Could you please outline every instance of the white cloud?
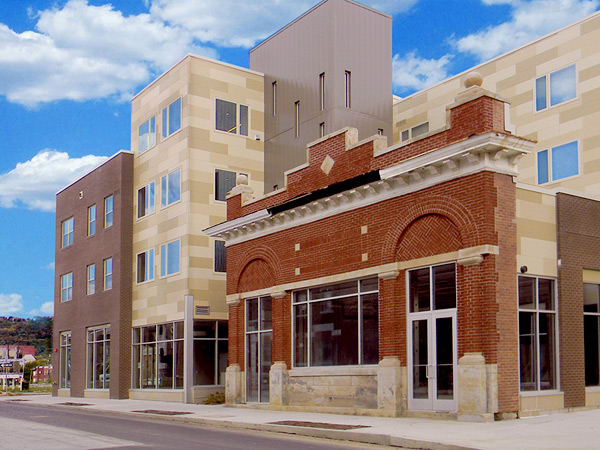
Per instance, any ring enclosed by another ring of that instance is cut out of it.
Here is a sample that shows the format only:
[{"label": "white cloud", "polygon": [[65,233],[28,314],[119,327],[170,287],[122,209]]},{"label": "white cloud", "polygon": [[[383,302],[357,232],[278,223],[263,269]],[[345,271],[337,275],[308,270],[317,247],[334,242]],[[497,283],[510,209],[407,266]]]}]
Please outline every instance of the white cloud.
[{"label": "white cloud", "polygon": [[507,4],[512,6],[511,20],[506,22],[469,35],[452,42],[459,51],[472,54],[483,61],[511,50],[590,14],[596,10],[600,4],[599,0],[482,0],[487,5]]},{"label": "white cloud", "polygon": [[191,37],[184,29],[167,25],[148,14],[125,16],[110,5],[96,6],[88,5],[87,0],[69,0],[62,9],[54,8],[38,12],[36,30],[19,33],[0,23],[0,95],[4,95],[9,101],[33,107],[41,103],[64,99],[80,101],[111,96],[120,100],[129,98],[137,86],[148,81],[157,72],[167,68],[187,53],[193,52],[216,58],[216,52],[210,49],[194,46]]},{"label": "white cloud", "polygon": [[[244,0],[228,0],[227,5],[227,12],[225,12],[223,2],[218,0],[154,0],[151,4],[151,15],[174,26],[182,27],[190,33],[201,42],[211,42],[220,46],[250,48],[317,4],[320,0],[302,0],[294,1],[272,0],[255,0],[251,2]],[[370,7],[391,14],[398,14],[411,8],[419,0],[372,0],[361,2]]]},{"label": "white cloud", "polygon": [[51,262],[44,266],[44,269],[52,271],[56,270],[55,269],[55,262]]},{"label": "white cloud", "polygon": [[23,300],[21,295],[13,293],[14,294],[4,294],[0,293],[0,316],[7,316],[19,312],[23,310]]},{"label": "white cloud", "polygon": [[402,57],[398,54],[394,55],[393,60],[393,86],[401,91],[408,90],[420,90],[432,85],[448,77],[448,71],[447,67],[452,55],[445,55],[438,59],[427,59],[417,56],[416,51],[412,51]]},{"label": "white cloud", "polygon": [[67,153],[53,150],[42,150],[30,160],[17,164],[15,168],[8,172],[0,175],[0,207],[11,208],[22,205],[29,209],[45,211],[53,211],[55,207],[55,193],[77,179],[101,163],[108,159],[107,157],[90,155],[79,158],[70,158]]},{"label": "white cloud", "polygon": [[45,302],[38,308],[33,309],[29,311],[28,310],[28,315],[31,316],[49,316],[53,315],[54,311],[54,302],[50,301],[49,302]]}]

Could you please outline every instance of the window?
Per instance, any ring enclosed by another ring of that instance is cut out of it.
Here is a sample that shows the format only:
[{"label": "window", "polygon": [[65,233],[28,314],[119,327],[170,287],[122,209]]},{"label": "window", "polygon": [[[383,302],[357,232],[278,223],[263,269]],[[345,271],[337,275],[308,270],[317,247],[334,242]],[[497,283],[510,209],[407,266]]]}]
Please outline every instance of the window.
[{"label": "window", "polygon": [[138,131],[138,153],[142,153],[155,145],[156,145],[156,118],[152,117],[147,121],[140,125]]},{"label": "window", "polygon": [[295,105],[295,137],[299,137],[300,117],[299,118],[300,110],[300,102],[296,100]]},{"label": "window", "polygon": [[226,321],[194,320],[193,333],[193,353],[194,368],[193,385],[225,385],[225,373],[228,363],[228,325]]},{"label": "window", "polygon": [[578,143],[579,142],[575,141],[549,149],[537,152],[538,178],[538,184],[543,184],[551,181],[555,181],[577,175],[579,174],[579,166]]},{"label": "window", "polygon": [[62,222],[61,226],[62,232],[62,248],[66,247],[73,244],[74,232],[74,218],[72,217]]},{"label": "window", "polygon": [[351,72],[349,71],[345,71],[345,107],[347,108],[351,108]]},{"label": "window", "polygon": [[215,171],[215,200],[220,201],[226,201],[226,197],[229,192],[236,184],[236,174],[237,173],[225,170],[217,169]]},{"label": "window", "polygon": [[248,402],[269,402],[269,373],[272,362],[272,298],[268,296],[257,298],[247,299],[245,303],[246,321],[246,395]]},{"label": "window", "polygon": [[423,123],[415,126],[410,129],[411,130],[406,130],[402,131],[401,136],[401,140],[402,142],[406,141],[410,138],[415,138],[421,135],[425,134],[429,132],[429,125],[428,121]]},{"label": "window", "polygon": [[152,213],[155,211],[155,184],[156,183],[152,182],[138,190],[138,219]]},{"label": "window", "polygon": [[536,95],[536,111],[542,110],[548,107],[548,96],[550,100],[550,106],[554,106],[576,97],[576,68],[574,64],[562,69],[543,76],[536,79],[535,83]]},{"label": "window", "polygon": [[163,324],[146,326],[133,329],[133,377],[132,384],[134,389],[183,389],[183,366],[184,362],[183,341],[183,335],[184,331],[183,322],[172,322]]},{"label": "window", "polygon": [[555,293],[555,282],[551,279],[523,276],[519,276],[518,282],[519,322],[520,391],[532,391],[556,389],[556,313],[557,309]]},{"label": "window", "polygon": [[325,124],[323,121],[319,126],[319,137],[324,137],[325,135]]},{"label": "window", "polygon": [[272,102],[273,100],[272,106],[273,116],[276,116],[277,112],[277,83],[275,80],[272,84]]},{"label": "window", "polygon": [[73,297],[73,273],[71,272],[61,276],[61,302],[71,301]]},{"label": "window", "polygon": [[325,74],[324,72],[319,75],[319,101],[320,109],[322,112],[325,108]]},{"label": "window", "polygon": [[108,389],[110,385],[110,326],[103,326],[101,327],[87,330],[87,389]]},{"label": "window", "polygon": [[107,228],[112,227],[113,223],[113,197],[112,195],[104,199],[105,212],[104,221],[104,227]]},{"label": "window", "polygon": [[93,205],[88,208],[88,236],[91,236],[95,234],[96,230],[96,205]]},{"label": "window", "polygon": [[162,110],[162,138],[164,139],[170,136],[176,132],[181,128],[181,97]]},{"label": "window", "polygon": [[332,366],[367,364],[377,364],[379,359],[378,312],[378,278],[369,278],[313,288],[294,292],[293,297],[293,367]]},{"label": "window", "polygon": [[112,289],[112,282],[113,266],[113,262],[112,258],[107,258],[109,259],[104,260],[104,291]]},{"label": "window", "polygon": [[409,281],[409,304],[411,313],[448,309],[456,308],[456,268],[454,263],[439,265],[411,270],[408,275]]},{"label": "window", "polygon": [[166,276],[178,273],[180,270],[180,241],[178,240],[168,244],[162,245],[160,249],[161,253],[161,276]]},{"label": "window", "polygon": [[90,264],[92,265],[88,265],[86,270],[87,274],[87,285],[86,289],[87,295],[91,295],[95,293],[95,287],[96,271],[95,264]]},{"label": "window", "polygon": [[154,280],[154,249],[151,249],[137,255],[137,283],[141,283],[147,281]]},{"label": "window", "polygon": [[215,272],[226,272],[226,251],[225,242],[217,240],[216,239],[215,245],[214,268]]},{"label": "window", "polygon": [[161,203],[162,207],[168,206],[180,200],[181,198],[181,169],[177,169],[166,176],[163,176],[161,180]]},{"label": "window", "polygon": [[[216,99],[216,129],[222,131],[235,134],[239,134],[244,136],[248,136],[248,120],[249,116],[248,111],[248,106],[243,105],[219,99]],[[239,121],[237,118],[239,113]]]},{"label": "window", "polygon": [[65,388],[70,388],[71,360],[71,331],[67,332],[60,333],[60,378],[59,387],[64,389]]},{"label": "window", "polygon": [[584,311],[584,332],[585,364],[585,382],[586,386],[600,386],[600,311],[600,284],[584,283],[583,287]]}]

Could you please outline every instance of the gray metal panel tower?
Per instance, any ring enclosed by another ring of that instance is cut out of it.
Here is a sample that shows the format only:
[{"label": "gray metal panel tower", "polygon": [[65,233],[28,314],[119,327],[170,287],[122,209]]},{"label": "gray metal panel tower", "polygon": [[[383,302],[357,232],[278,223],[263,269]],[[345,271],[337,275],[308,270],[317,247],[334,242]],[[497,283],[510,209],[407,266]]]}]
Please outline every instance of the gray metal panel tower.
[{"label": "gray metal panel tower", "polygon": [[306,145],[322,136],[347,126],[357,127],[360,140],[380,132],[391,142],[392,128],[392,17],[349,0],[325,0],[249,51],[249,68],[265,74],[265,193],[283,185],[283,172],[306,162]]}]

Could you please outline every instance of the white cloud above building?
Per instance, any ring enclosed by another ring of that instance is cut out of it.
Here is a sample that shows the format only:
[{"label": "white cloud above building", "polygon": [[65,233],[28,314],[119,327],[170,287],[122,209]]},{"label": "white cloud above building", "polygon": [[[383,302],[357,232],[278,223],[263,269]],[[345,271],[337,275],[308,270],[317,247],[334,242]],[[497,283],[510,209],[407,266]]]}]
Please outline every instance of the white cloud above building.
[{"label": "white cloud above building", "polygon": [[102,156],[89,155],[78,158],[71,158],[68,153],[45,149],[41,151],[30,160],[17,164],[15,168],[6,173],[0,174],[0,207],[6,208],[23,207],[28,209],[51,212],[55,210],[55,193],[80,177],[109,158]]},{"label": "white cloud above building", "polygon": [[22,311],[23,309],[23,299],[21,295],[14,293],[10,294],[6,294],[0,293],[0,316],[9,316]]}]

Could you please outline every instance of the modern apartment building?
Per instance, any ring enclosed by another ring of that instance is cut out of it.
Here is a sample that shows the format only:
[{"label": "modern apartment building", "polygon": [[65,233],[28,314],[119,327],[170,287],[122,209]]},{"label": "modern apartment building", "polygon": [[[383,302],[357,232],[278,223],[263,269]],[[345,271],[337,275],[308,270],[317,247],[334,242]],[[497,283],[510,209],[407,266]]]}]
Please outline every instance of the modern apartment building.
[{"label": "modern apartment building", "polygon": [[131,306],[132,276],[131,272],[132,244],[133,183],[132,174],[134,154],[122,150],[94,170],[57,193],[56,216],[55,293],[53,347],[53,395],[72,397],[98,396],[114,398],[128,398],[131,366]]},{"label": "modern apartment building", "polygon": [[[57,252],[55,334],[57,395],[88,396],[115,396],[131,398],[197,402],[215,391],[223,391],[228,357],[228,309],[225,299],[225,241],[208,238],[201,230],[226,220],[226,196],[241,174],[253,191],[262,194],[267,170],[274,179],[283,179],[283,171],[304,160],[306,143],[344,123],[367,124],[370,132],[391,135],[391,17],[346,0],[326,0],[252,51],[252,62],[271,75],[196,56],[188,55],[132,98],[131,153],[118,158],[128,158],[131,167],[122,167],[118,180],[127,180],[127,191],[108,174],[115,163],[107,163],[57,194]],[[96,204],[97,214],[103,214],[103,200],[79,195],[90,189],[87,183],[107,183],[123,200],[126,195],[129,209],[114,211],[120,226],[107,227],[120,237],[111,241],[112,247],[98,247],[105,242],[87,237],[84,203]],[[119,382],[108,383],[110,366],[115,372],[116,364],[105,362],[104,374],[96,375],[86,333],[112,353],[104,359],[127,361],[119,366]],[[279,132],[297,122],[300,126],[276,153],[284,165],[265,162],[265,140],[279,139]],[[100,281],[110,269],[104,259],[114,262],[113,289],[98,289],[88,296],[85,281],[91,266]],[[376,43],[380,50],[375,55],[363,44],[361,54],[352,53],[360,41]],[[272,93],[275,82],[279,97],[269,99],[266,114],[265,87]],[[116,307],[92,301],[98,296],[109,296]],[[323,25],[335,21],[344,39]],[[298,49],[297,42],[312,42],[296,53],[290,66],[289,55]],[[298,101],[302,102],[301,118],[294,122],[293,117]],[[104,253],[114,253],[127,242],[128,247],[110,259]],[[380,87],[368,94],[367,88],[374,79]],[[104,255],[98,262],[89,258],[97,253]],[[104,381],[89,384],[86,380],[95,377]],[[365,22],[358,33],[354,25]],[[62,239],[72,242],[63,248]],[[83,261],[74,262],[73,254]],[[105,317],[111,310],[116,316]],[[118,323],[120,334],[114,334]]]}]

